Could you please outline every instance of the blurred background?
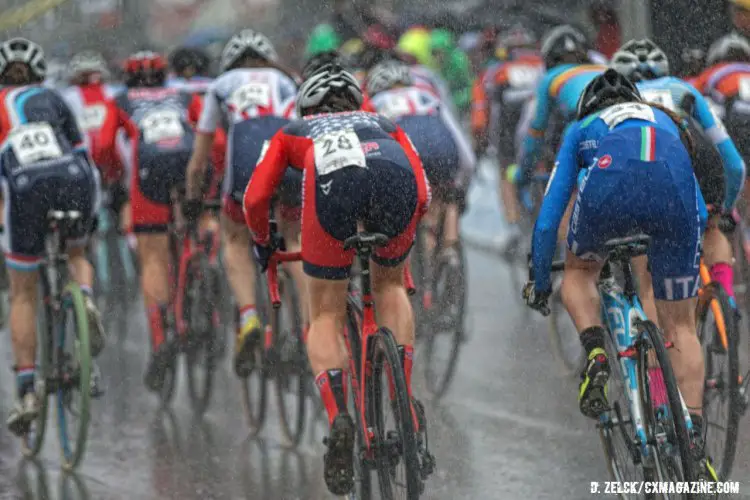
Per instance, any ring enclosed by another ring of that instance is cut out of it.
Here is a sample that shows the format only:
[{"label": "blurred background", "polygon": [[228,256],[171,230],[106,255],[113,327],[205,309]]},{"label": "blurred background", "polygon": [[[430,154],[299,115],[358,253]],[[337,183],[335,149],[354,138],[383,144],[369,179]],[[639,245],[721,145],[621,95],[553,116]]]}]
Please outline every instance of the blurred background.
[{"label": "blurred background", "polygon": [[65,60],[78,49],[95,48],[114,61],[139,48],[166,49],[187,42],[218,51],[228,34],[241,27],[257,28],[273,38],[281,54],[294,64],[302,55],[306,38],[317,23],[332,23],[344,40],[365,32],[373,23],[397,33],[408,26],[418,24],[447,27],[458,33],[481,29],[489,24],[508,25],[521,17],[541,33],[548,27],[563,21],[579,24],[597,43],[601,52],[608,54],[623,40],[636,36],[650,35],[674,56],[678,56],[687,46],[705,49],[715,38],[731,29],[732,19],[727,0],[380,0],[24,0],[0,0],[0,30],[4,36],[21,34],[42,43],[53,59]]}]

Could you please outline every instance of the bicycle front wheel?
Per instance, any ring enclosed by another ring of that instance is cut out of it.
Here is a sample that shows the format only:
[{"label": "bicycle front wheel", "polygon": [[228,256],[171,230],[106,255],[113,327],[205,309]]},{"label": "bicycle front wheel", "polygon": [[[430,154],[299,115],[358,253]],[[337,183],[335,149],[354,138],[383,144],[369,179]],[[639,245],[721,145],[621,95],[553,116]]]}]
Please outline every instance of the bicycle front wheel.
[{"label": "bicycle front wheel", "polygon": [[[366,412],[368,425],[372,426],[374,435],[375,466],[377,470],[381,497],[386,499],[403,498],[414,500],[420,497],[423,487],[420,472],[420,466],[414,419],[397,344],[390,330],[382,328],[376,333],[370,352],[372,371],[366,382],[367,400]],[[388,422],[387,415],[393,415],[393,422]]]},{"label": "bicycle front wheel", "polygon": [[71,282],[64,287],[62,297],[61,322],[55,339],[56,361],[56,370],[58,380],[57,399],[58,429],[62,455],[62,468],[67,471],[73,470],[80,462],[84,455],[87,441],[90,415],[91,385],[91,358],[89,334],[89,323],[84,297],[78,284]]},{"label": "bicycle front wheel", "polygon": [[[739,334],[733,311],[726,293],[719,283],[712,283],[702,289],[697,309],[697,326],[699,339],[703,347],[705,364],[705,379],[703,399],[704,418],[706,431],[705,444],[707,452],[715,461],[714,465],[720,479],[726,480],[731,472],[736,450],[739,423],[742,412],[742,404],[740,390],[740,375],[738,353]],[[716,317],[719,313],[723,321]]]},{"label": "bicycle front wheel", "polygon": [[[267,403],[268,368],[264,346],[261,342],[254,354],[256,358],[255,367],[250,375],[240,379],[242,388],[242,397],[247,423],[252,435],[259,433],[265,422]],[[256,267],[257,276],[256,283],[256,307],[262,323],[270,331],[270,306],[267,294],[266,280]]]},{"label": "bicycle front wheel", "polygon": [[42,311],[43,315],[37,323],[37,377],[35,383],[35,390],[39,404],[39,414],[22,440],[22,454],[28,458],[36,456],[41,449],[44,440],[48,415],[48,389],[47,382],[53,371],[52,361],[53,343],[53,316],[51,304],[47,301],[43,301]]}]

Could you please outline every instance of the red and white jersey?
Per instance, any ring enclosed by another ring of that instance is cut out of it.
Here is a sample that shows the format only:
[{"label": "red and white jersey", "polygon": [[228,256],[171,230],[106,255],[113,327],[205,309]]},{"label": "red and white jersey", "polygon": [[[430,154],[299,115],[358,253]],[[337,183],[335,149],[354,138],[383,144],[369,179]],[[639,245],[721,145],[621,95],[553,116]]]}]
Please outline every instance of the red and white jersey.
[{"label": "red and white jersey", "polygon": [[438,96],[434,92],[415,85],[415,86],[395,88],[380,92],[370,98],[370,104],[378,113],[394,121],[396,121],[403,116],[426,115],[439,115],[441,110],[441,102]]},{"label": "red and white jersey", "polygon": [[292,117],[297,86],[289,76],[275,68],[238,68],[224,73],[211,84],[204,98],[204,107],[198,123],[197,130],[204,133],[213,133],[222,119],[230,134],[234,124],[260,117],[273,116],[284,118]]},{"label": "red and white jersey", "polygon": [[414,86],[423,90],[429,91],[445,102],[450,102],[451,97],[447,86],[440,76],[427,67],[419,65],[415,65],[408,68],[413,81]]}]

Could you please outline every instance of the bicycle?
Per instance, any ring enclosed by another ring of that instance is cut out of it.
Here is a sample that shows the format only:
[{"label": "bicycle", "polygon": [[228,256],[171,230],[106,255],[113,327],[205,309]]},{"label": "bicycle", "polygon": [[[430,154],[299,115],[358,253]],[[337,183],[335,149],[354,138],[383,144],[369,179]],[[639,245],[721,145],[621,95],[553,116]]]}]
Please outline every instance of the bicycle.
[{"label": "bicycle", "polygon": [[[642,234],[629,237],[610,240],[605,245],[608,257],[600,276],[599,285],[602,319],[609,333],[605,340],[605,348],[610,359],[609,408],[603,408],[597,426],[612,479],[618,481],[691,481],[696,477],[690,454],[692,423],[679,391],[668,353],[671,343],[667,343],[654,323],[646,318],[638,296],[630,259],[646,253],[650,238]],[[612,264],[617,264],[623,275],[625,285],[621,288],[613,277]],[[552,271],[564,271],[564,262],[554,262]],[[533,273],[530,269],[529,278],[533,281]]]},{"label": "bicycle", "polygon": [[[179,337],[183,342],[189,395],[194,412],[199,416],[204,414],[210,402],[214,373],[219,360],[219,336],[220,323],[218,303],[217,299],[220,295],[220,274],[218,254],[220,247],[220,237],[218,231],[208,230],[201,232],[195,227],[187,231],[182,240],[182,250],[180,255],[177,288],[174,305],[177,331]],[[202,203],[204,210],[215,211],[221,208],[221,202],[213,200]]]},{"label": "bicycle", "polygon": [[127,242],[117,229],[117,214],[104,202],[97,216],[98,223],[96,233],[96,239],[93,250],[93,260],[97,278],[97,283],[103,293],[112,293],[115,289],[112,278],[114,261],[111,257],[112,253],[119,258],[119,263],[124,275],[124,285],[129,286],[135,282],[136,272],[132,252]]},{"label": "bicycle", "polygon": [[[424,481],[434,468],[434,459],[429,452],[426,434],[422,435],[426,425],[421,404],[409,398],[399,349],[393,334],[389,329],[377,326],[370,280],[370,258],[376,248],[384,246],[389,241],[385,235],[364,232],[345,239],[344,250],[355,250],[359,261],[361,281],[361,293],[350,283],[350,291],[347,301],[347,327],[345,331],[345,343],[349,354],[350,374],[356,429],[355,463],[357,498],[367,500],[372,497],[371,472],[376,470],[381,497],[388,499],[394,498],[394,488],[402,486],[408,499],[418,499],[424,489]],[[387,429],[385,422],[385,399],[391,403],[394,420],[393,428]],[[404,477],[400,481],[395,470],[400,463],[404,465]]]},{"label": "bicycle", "polygon": [[[92,381],[92,361],[89,334],[89,323],[84,297],[79,284],[69,278],[66,248],[68,234],[75,233],[83,222],[82,215],[79,211],[53,211],[47,212],[48,232],[45,243],[46,256],[40,268],[42,297],[41,318],[42,327],[37,329],[38,364],[35,391],[39,401],[39,414],[22,440],[22,452],[27,457],[35,457],[41,449],[46,430],[49,395],[57,395],[57,418],[63,470],[70,471],[79,465],[85,453],[89,427],[91,397],[98,392]],[[78,422],[70,426],[70,421]]]}]

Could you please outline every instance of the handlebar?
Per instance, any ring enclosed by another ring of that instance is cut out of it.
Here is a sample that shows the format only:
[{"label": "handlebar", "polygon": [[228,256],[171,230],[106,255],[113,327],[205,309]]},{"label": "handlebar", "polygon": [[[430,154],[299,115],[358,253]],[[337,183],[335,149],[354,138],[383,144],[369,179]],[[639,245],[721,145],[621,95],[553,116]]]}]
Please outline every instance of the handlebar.
[{"label": "handlebar", "polygon": [[278,309],[281,305],[281,301],[278,280],[278,262],[289,262],[301,260],[301,252],[290,252],[276,251],[270,259],[267,270],[267,278],[270,298],[273,308]]}]

